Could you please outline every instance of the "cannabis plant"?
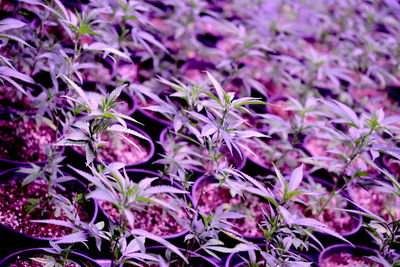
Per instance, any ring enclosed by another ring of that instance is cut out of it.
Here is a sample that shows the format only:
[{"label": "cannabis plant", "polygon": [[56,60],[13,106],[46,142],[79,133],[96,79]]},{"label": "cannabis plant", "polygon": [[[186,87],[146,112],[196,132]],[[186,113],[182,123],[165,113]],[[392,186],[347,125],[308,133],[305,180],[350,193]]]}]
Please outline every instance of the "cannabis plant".
[{"label": "cannabis plant", "polygon": [[74,98],[67,96],[63,96],[68,100],[72,101],[72,107],[76,105],[84,110],[81,118],[77,118],[75,122],[70,127],[70,131],[67,130],[66,135],[56,145],[69,146],[79,146],[84,149],[86,156],[86,164],[89,165],[92,163],[99,153],[99,147],[104,144],[102,137],[104,134],[109,133],[119,136],[140,150],[138,146],[124,134],[128,134],[136,136],[143,139],[147,139],[146,137],[136,131],[128,128],[125,120],[136,122],[134,119],[118,112],[115,109],[117,99],[125,85],[118,87],[107,96],[101,98],[101,101],[97,99],[89,99],[82,89],[70,79],[63,75],[62,77],[67,81],[80,98]]},{"label": "cannabis plant", "polygon": [[22,187],[31,183],[37,179],[43,179],[46,183],[47,193],[39,198],[28,200],[29,205],[24,208],[29,214],[38,208],[42,215],[48,212],[55,204],[56,216],[60,215],[61,210],[66,211],[68,210],[63,209],[62,201],[60,201],[61,196],[57,192],[57,190],[64,188],[63,183],[74,180],[74,178],[65,174],[60,170],[63,166],[61,163],[65,158],[60,151],[55,150],[52,148],[46,147],[46,151],[47,159],[44,165],[38,165],[31,163],[31,167],[21,167],[19,170],[20,173],[27,174],[22,183]]},{"label": "cannabis plant", "polygon": [[[275,185],[275,189],[268,188],[267,185],[242,172],[240,173],[249,184],[241,189],[256,195],[264,199],[270,206],[269,210],[263,210],[264,219],[259,225],[265,236],[265,246],[260,253],[264,261],[267,266],[291,266],[294,264],[301,266],[311,266],[304,258],[291,252],[290,249],[300,250],[302,248],[308,249],[310,247],[323,248],[322,244],[313,234],[310,230],[323,232],[336,237],[347,242],[342,236],[328,228],[328,226],[314,219],[310,218],[299,217],[296,213],[292,212],[292,207],[296,199],[302,195],[310,195],[314,193],[303,190],[299,187],[302,183],[303,179],[303,166],[296,168],[290,176],[289,181],[284,178],[279,170],[274,165],[277,185]],[[313,239],[317,245],[307,242],[309,237]],[[251,261],[255,262],[253,255]]]},{"label": "cannabis plant", "polygon": [[[400,219],[397,213],[398,207],[397,201],[392,201],[394,202],[388,203],[391,207],[391,209],[385,209],[385,213],[389,213],[389,218],[388,220],[381,217],[380,214],[375,213],[360,205],[355,204],[361,210],[347,210],[349,211],[361,215],[370,220],[371,221],[364,222],[364,226],[372,238],[373,242],[378,246],[379,250],[378,256],[370,256],[369,258],[375,262],[383,265],[384,266],[398,266],[400,263],[400,259],[398,255],[395,251],[395,247],[399,244],[400,230]],[[392,195],[396,198],[400,198],[400,184],[398,183],[398,179],[387,171],[379,168],[380,172],[387,178],[387,181],[374,180],[374,183],[384,192]]]},{"label": "cannabis plant", "polygon": [[[318,127],[330,134],[332,139],[336,139],[343,145],[327,151],[333,155],[325,157],[318,156],[310,158],[312,163],[320,162],[318,164],[325,162],[329,162],[328,170],[333,172],[337,177],[335,184],[328,199],[320,211],[318,217],[334,195],[342,191],[352,179],[362,176],[368,176],[365,170],[361,170],[354,164],[358,158],[366,162],[374,168],[377,166],[372,162],[382,153],[392,154],[396,149],[381,145],[382,141],[380,136],[383,132],[391,136],[393,132],[397,132],[398,128],[392,124],[399,120],[399,116],[390,116],[385,118],[384,113],[382,109],[378,110],[371,114],[363,114],[359,116],[346,105],[337,101],[328,101],[320,100],[327,108],[327,116],[331,119],[331,123],[335,123],[342,126],[343,131],[336,127],[320,126]],[[338,188],[342,177],[347,181],[342,188]],[[311,162],[307,159],[307,162]]]},{"label": "cannabis plant", "polygon": [[[143,243],[145,238],[151,239],[164,245],[169,249],[186,260],[182,253],[174,246],[170,243],[162,238],[141,229],[137,229],[135,226],[138,219],[135,217],[134,210],[141,209],[141,205],[148,203],[154,203],[167,209],[177,211],[178,207],[169,202],[157,196],[161,194],[181,194],[187,192],[171,186],[165,185],[151,186],[151,183],[157,179],[157,177],[143,179],[137,183],[133,182],[126,173],[125,169],[119,170],[125,166],[119,163],[113,163],[109,165],[104,165],[104,170],[98,171],[90,165],[91,174],[73,168],[77,173],[86,179],[90,183],[95,186],[94,190],[89,193],[86,197],[101,201],[105,201],[110,203],[118,210],[119,216],[118,220],[114,222],[110,220],[110,231],[101,233],[99,236],[103,239],[109,242],[109,246],[112,258],[112,266],[118,266],[119,263],[127,262],[135,259],[135,253],[129,254],[136,251],[129,251],[135,249],[143,251]],[[152,258],[143,255],[138,259],[149,260]],[[127,240],[130,236],[134,238],[128,246]],[[140,240],[142,245],[138,243]]]}]

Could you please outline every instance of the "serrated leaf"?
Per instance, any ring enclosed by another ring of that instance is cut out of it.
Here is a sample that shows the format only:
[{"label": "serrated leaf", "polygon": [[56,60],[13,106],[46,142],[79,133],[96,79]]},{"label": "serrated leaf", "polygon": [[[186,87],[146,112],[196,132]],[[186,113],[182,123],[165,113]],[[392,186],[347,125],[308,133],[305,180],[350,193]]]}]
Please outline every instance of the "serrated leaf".
[{"label": "serrated leaf", "polygon": [[28,83],[35,84],[35,81],[30,77],[9,67],[5,66],[0,66],[0,74],[3,75],[5,75],[14,78],[24,81]]},{"label": "serrated leaf", "polygon": [[165,185],[161,185],[159,186],[154,186],[144,190],[144,193],[147,195],[152,195],[165,193],[176,194],[186,194],[189,192],[187,191],[176,188],[172,186]]},{"label": "serrated leaf", "polygon": [[217,93],[218,98],[220,103],[226,105],[225,98],[226,93],[224,91],[221,86],[209,72],[206,72],[208,77],[211,81]]},{"label": "serrated leaf", "polygon": [[291,192],[295,191],[300,184],[303,178],[303,165],[302,163],[299,167],[294,170],[291,176],[288,186],[288,191]]},{"label": "serrated leaf", "polygon": [[132,235],[136,236],[141,236],[155,241],[163,245],[168,249],[169,249],[179,256],[180,257],[188,264],[188,261],[184,255],[180,252],[178,248],[166,240],[147,231],[140,229],[134,229],[130,231]]},{"label": "serrated leaf", "polygon": [[[76,83],[71,80],[66,76],[64,74],[60,74],[60,76],[66,80],[78,94],[84,101],[86,105],[86,107],[90,109],[89,112],[91,109],[91,103],[86,94]],[[67,97],[70,99],[72,98]],[[66,97],[68,96],[63,96]]]},{"label": "serrated leaf", "polygon": [[0,20],[0,32],[6,31],[8,30],[20,28],[27,24],[25,24],[25,23],[16,19],[12,18],[7,18]]},{"label": "serrated leaf", "polygon": [[27,43],[27,42],[20,38],[16,36],[12,35],[4,34],[0,34],[0,38],[3,38],[13,40],[21,43],[29,47],[33,48],[32,46]]}]

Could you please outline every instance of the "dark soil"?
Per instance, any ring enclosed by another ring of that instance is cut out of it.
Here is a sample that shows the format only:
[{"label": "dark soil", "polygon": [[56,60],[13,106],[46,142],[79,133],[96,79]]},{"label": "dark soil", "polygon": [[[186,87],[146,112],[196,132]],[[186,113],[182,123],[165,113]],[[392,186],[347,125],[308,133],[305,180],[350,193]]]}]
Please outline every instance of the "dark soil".
[{"label": "dark soil", "polygon": [[[346,209],[348,205],[348,201],[341,195],[337,195],[329,201],[330,202],[317,220],[325,224],[332,230],[342,235],[352,232],[358,225],[358,220],[347,212],[335,210],[337,208]],[[317,213],[322,206],[324,202],[328,197],[329,193],[327,189],[319,183],[315,183],[318,188],[314,188],[314,185],[310,185],[312,188],[306,188],[301,184],[298,190],[312,191],[322,195],[311,196],[303,194],[297,196],[296,203],[292,207],[292,211],[295,213],[300,213],[300,215],[309,218],[315,218]],[[276,194],[281,197],[282,197],[283,188],[276,188]],[[317,201],[322,203],[317,205]]]},{"label": "dark soil", "polygon": [[[99,148],[100,153],[99,155],[99,159],[107,163],[119,161],[127,165],[130,165],[142,162],[149,154],[151,150],[147,147],[143,146],[140,142],[138,138],[128,135],[128,138],[134,142],[140,149],[139,150],[134,146],[127,141],[115,135],[111,136],[104,135],[103,141],[108,142]],[[81,147],[75,147],[81,154],[86,154]]]},{"label": "dark soil", "polygon": [[367,209],[373,213],[380,216],[388,222],[392,221],[392,220],[388,212],[389,210],[394,216],[397,221],[400,219],[400,198],[393,194],[386,193],[374,188],[369,187],[369,188],[356,187],[352,187],[354,201],[363,207]]},{"label": "dark soil", "polygon": [[55,132],[43,122],[39,128],[33,121],[30,120],[26,122],[21,121],[17,122],[12,121],[0,120],[0,127],[1,131],[0,140],[0,157],[4,159],[25,162],[34,162],[46,160],[46,154],[44,148],[45,145],[50,146],[56,139]]},{"label": "dark soil", "polygon": [[[234,197],[231,196],[229,189],[222,187],[218,188],[216,184],[209,183],[204,186],[204,192],[199,203],[199,209],[206,214],[209,215],[217,209],[220,205],[224,205],[224,210],[227,212],[236,212],[247,216],[244,218],[231,220],[227,220],[235,226],[236,231],[245,236],[254,237],[265,237],[259,226],[257,225],[263,221],[262,209],[268,212],[269,208],[267,203],[262,201],[259,197],[251,195],[246,196],[246,202],[238,194]],[[201,186],[196,189],[195,196],[197,201],[201,192]]]},{"label": "dark soil", "polygon": [[[32,99],[28,97],[24,96],[15,88],[6,84],[1,84],[0,87],[0,110],[15,111],[27,112],[32,111],[36,109],[32,104]],[[10,51],[10,55],[15,53]]]},{"label": "dark soil", "polygon": [[100,152],[99,159],[105,162],[113,162],[117,161],[125,163],[127,165],[134,164],[140,162],[149,155],[150,152],[148,148],[143,146],[137,138],[132,136],[128,136],[130,140],[131,140],[141,149],[139,150],[127,141],[115,135],[111,138],[105,135],[104,141],[107,141],[107,145],[100,147]]},{"label": "dark soil", "polygon": [[118,73],[124,81],[125,80],[131,82],[133,82],[137,81],[138,77],[137,71],[138,73],[138,69],[137,65],[133,64],[125,64],[127,65],[122,65],[118,67]]},{"label": "dark soil", "polygon": [[[172,235],[177,234],[182,232],[186,229],[176,221],[169,213],[173,213],[180,218],[188,217],[183,210],[179,213],[175,213],[175,211],[168,211],[164,208],[155,204],[151,203],[142,208],[137,205],[132,210],[135,217],[135,228],[143,229],[158,236],[163,237]],[[112,203],[104,201],[100,201],[100,205],[106,215],[110,216],[112,220],[116,222],[120,220],[120,214],[118,210],[114,207]],[[170,198],[163,196],[163,201],[169,201]]]},{"label": "dark soil", "polygon": [[[42,179],[37,179],[26,186],[22,187],[22,180],[13,181],[8,184],[0,184],[0,222],[4,225],[16,231],[33,237],[50,238],[54,238],[64,236],[71,233],[72,229],[51,224],[42,224],[32,223],[31,220],[44,219],[51,219],[68,220],[66,216],[61,213],[60,217],[55,217],[55,207],[50,207],[49,211],[42,216],[40,209],[36,209],[32,213],[28,214],[24,209],[28,204],[28,200],[42,197],[43,198],[47,198],[47,183]],[[80,219],[84,221],[88,221],[88,214],[82,211],[80,214]],[[65,194],[65,197],[72,197],[69,195]]]},{"label": "dark soil", "polygon": [[351,253],[344,252],[339,253],[330,255],[323,260],[321,264],[321,267],[347,267],[368,266],[382,266],[382,265],[374,263],[374,262],[365,257],[360,257],[349,254]]},{"label": "dark soil", "polygon": [[[337,196],[332,198],[330,202],[326,208],[318,218],[317,220],[325,224],[330,228],[336,232],[340,234],[345,234],[349,233],[357,227],[358,223],[357,219],[346,212],[335,210],[335,208],[346,208],[347,202],[342,196]],[[301,201],[305,202],[307,206],[296,204],[295,209],[299,211],[306,217],[315,218],[316,213],[314,205],[315,200],[311,200],[310,196],[306,195],[300,195],[299,197]],[[323,199],[328,199],[328,191],[325,198]]]},{"label": "dark soil", "polygon": [[[254,154],[250,153],[248,150],[242,149],[247,157],[256,163],[268,169],[273,168],[273,162],[281,172],[285,174],[290,173],[297,167],[299,167],[301,163],[299,159],[305,157],[298,150],[294,149],[290,150],[285,154],[285,144],[279,144],[277,141],[270,140],[265,144],[265,148],[253,142],[249,141],[245,142],[245,146],[246,144]],[[309,165],[304,165],[305,171],[310,169]]]},{"label": "dark soil", "polygon": [[[46,265],[38,262],[32,259],[33,258],[45,258],[45,255],[43,254],[38,254],[28,258],[30,259],[21,258],[16,261],[10,265],[8,266],[11,267],[42,267]],[[65,267],[81,267],[81,265],[74,263],[70,262],[65,264]]]},{"label": "dark soil", "polygon": [[11,96],[9,95],[14,96],[13,91],[16,89],[7,88],[3,86],[0,90],[0,105],[1,109],[8,110],[28,111],[34,109],[29,103],[29,98],[21,99],[16,98],[18,97],[9,97]]},{"label": "dark soil", "polygon": [[[327,209],[326,208],[318,218],[318,222],[319,221],[325,224],[330,228],[336,232],[340,234],[345,234],[350,232],[357,227],[358,221],[352,216],[346,212],[336,211],[332,208],[328,207],[337,207],[337,201],[334,197],[330,202]],[[312,207],[297,206],[296,206],[305,217],[315,218],[315,214],[311,211]]]}]

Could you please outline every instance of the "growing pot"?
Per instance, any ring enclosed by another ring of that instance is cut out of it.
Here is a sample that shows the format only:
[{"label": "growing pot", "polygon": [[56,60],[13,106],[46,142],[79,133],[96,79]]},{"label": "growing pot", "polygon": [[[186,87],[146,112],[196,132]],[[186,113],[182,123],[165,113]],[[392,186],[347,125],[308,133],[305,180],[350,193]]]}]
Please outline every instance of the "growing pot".
[{"label": "growing pot", "polygon": [[[156,235],[161,236],[165,239],[172,241],[176,243],[183,242],[183,237],[189,232],[184,227],[180,225],[172,216],[168,215],[163,221],[167,219],[170,221],[162,225],[160,220],[164,215],[161,210],[159,210],[155,204],[150,204],[150,209],[146,211],[137,209],[133,212],[137,219],[143,219],[140,225],[135,225],[135,227],[143,226],[148,231]],[[140,169],[126,169],[126,173],[131,180],[137,182],[147,177],[155,177],[159,175],[151,171]],[[110,202],[100,201],[100,208],[103,213],[111,222],[115,224],[119,215],[118,211]],[[162,184],[171,185],[170,179],[164,178]],[[182,189],[180,185],[173,181],[173,186]],[[184,216],[184,212],[182,209],[182,214],[175,213],[175,216]],[[158,182],[157,180],[152,183],[153,185]],[[190,195],[186,197],[191,201]],[[177,232],[171,232],[173,231],[179,231]]]},{"label": "growing pot", "polygon": [[[129,123],[127,123],[128,128],[138,132],[148,138],[148,140],[142,139],[131,135],[127,135],[130,139],[138,145],[142,149],[140,151],[126,140],[118,136],[110,134],[110,137],[105,136],[103,141],[107,141],[107,144],[100,147],[99,159],[108,164],[112,162],[121,162],[125,164],[127,168],[143,166],[146,166],[152,157],[154,156],[155,148],[154,144],[150,136],[143,130]],[[71,165],[73,165],[79,169],[85,169],[85,154],[82,148],[78,147],[74,147],[72,148],[67,148],[67,152],[70,159],[72,160]],[[110,139],[115,138],[117,139]]]},{"label": "growing pot", "polygon": [[136,98],[137,107],[137,111],[133,114],[133,118],[142,123],[143,123],[144,127],[151,127],[152,131],[148,134],[155,140],[159,139],[160,134],[165,127],[171,126],[172,128],[173,123],[166,119],[167,118],[162,117],[157,113],[146,110],[145,107],[154,104],[154,102],[150,101],[148,101],[145,105],[141,100],[137,99]]},{"label": "growing pot", "polygon": [[[129,117],[130,116],[136,111],[137,105],[135,100],[127,93],[123,91],[122,91],[118,98],[117,99],[117,104],[115,108],[116,111]],[[96,82],[86,81],[84,81],[82,88],[89,97],[90,98],[96,99],[98,103],[101,103],[101,98],[108,93],[98,88]],[[110,91],[114,90],[115,88],[114,86],[110,86]]]},{"label": "growing pot", "polygon": [[[240,149],[241,155],[234,149],[232,150],[233,156],[230,152],[227,147],[221,147],[221,151],[226,154],[226,157],[223,157],[221,160],[227,159],[228,163],[230,163],[234,166],[236,170],[241,170],[245,167],[247,159],[246,155],[242,149]],[[169,131],[173,131],[171,127],[168,127],[161,131],[159,138],[159,142],[163,149],[167,153],[171,153],[168,143],[169,141],[167,135]],[[203,166],[191,166],[191,169],[195,171],[195,172],[204,173],[207,166],[207,162],[201,158],[196,158],[199,162],[203,163]],[[206,151],[201,151],[196,145],[192,144],[188,141],[185,147],[190,147],[192,151],[201,156],[206,156]],[[180,141],[186,142],[185,138],[175,136]]]},{"label": "growing pot", "polygon": [[[39,127],[38,127],[34,121],[30,119],[26,122],[22,120],[12,121],[13,115],[11,112],[6,114],[2,114],[0,118],[0,127],[1,131],[0,138],[0,170],[3,170],[31,163],[34,163],[38,165],[44,164],[47,158],[44,146],[51,146],[56,140],[56,132],[45,123],[43,121]],[[64,147],[59,149],[63,151]]]},{"label": "growing pot", "polygon": [[400,199],[396,194],[387,192],[383,187],[379,188],[376,183],[373,182],[377,180],[377,178],[375,178],[368,183],[368,182],[364,180],[353,180],[347,188],[347,190],[352,200],[359,205],[384,219],[388,222],[392,221],[388,211],[389,210],[394,216],[396,220],[400,220]]},{"label": "growing pot", "polygon": [[[199,254],[195,252],[190,252],[189,251],[188,256],[189,265],[184,265],[190,267],[190,266],[197,267],[216,267],[220,266],[216,261],[216,259],[211,259]],[[154,246],[147,249],[146,248],[146,252],[153,253],[161,255],[165,255],[166,251],[167,251],[165,247],[161,246]],[[180,248],[179,250],[185,255],[185,249]],[[177,266],[181,266],[183,264],[179,263],[181,264],[177,264]],[[177,258],[178,261],[181,258]]]},{"label": "growing pot", "polygon": [[[243,267],[247,266],[245,261],[243,260],[246,259],[248,256],[249,255],[245,252],[241,252],[239,253],[233,253],[228,256],[225,263],[224,267]],[[290,250],[290,251],[300,255],[300,256],[312,264],[309,266],[317,266],[316,262],[310,257],[308,255],[300,254],[300,253],[296,251]],[[265,244],[258,244],[257,246],[263,249],[265,248]]]},{"label": "growing pot", "polygon": [[[254,175],[263,175],[270,172],[271,169],[273,173],[273,164],[284,174],[289,174],[297,167],[301,165],[300,159],[308,156],[306,152],[300,147],[296,145],[292,147],[290,139],[286,142],[274,137],[266,140],[258,139],[245,141],[245,145],[247,145],[254,154],[251,153],[247,150],[243,150],[248,160],[245,170],[246,173]],[[304,166],[304,171],[308,173],[311,168],[308,164]]]},{"label": "growing pot", "polygon": [[374,250],[367,247],[361,246],[356,246],[354,247],[350,245],[346,244],[336,244],[338,245],[333,245],[324,249],[321,253],[319,257],[318,262],[320,267],[332,267],[340,265],[341,266],[372,266],[373,261],[366,258],[366,256],[370,256],[377,255],[377,251]]},{"label": "growing pot", "polygon": [[[360,231],[362,224],[362,216],[358,214],[354,214],[346,212],[340,212],[342,213],[335,212],[334,208],[354,209],[357,208],[348,201],[349,197],[346,193],[342,193],[331,200],[329,204],[335,207],[332,209],[326,208],[322,214],[318,218],[319,221],[325,224],[334,231],[351,241],[358,239],[362,233]],[[324,190],[326,193],[326,199],[334,186],[330,183],[315,177],[310,177],[310,182],[309,186],[314,188],[308,189],[308,191],[324,194]],[[292,207],[303,216],[312,218],[316,216],[313,212],[314,206],[308,202],[312,201],[312,196],[302,195],[300,199],[306,206],[298,204]],[[324,245],[329,245],[333,243],[338,243],[336,238],[319,231],[314,231],[320,236],[319,240],[322,240]],[[298,189],[299,190],[304,190],[304,180]]]},{"label": "growing pot", "polygon": [[115,63],[108,57],[103,57],[96,55],[95,57],[95,61],[96,67],[94,68],[89,68],[84,71],[83,72],[85,79],[86,80],[92,82],[104,84],[113,84],[112,82],[114,79],[116,74],[116,70]]},{"label": "growing pot", "polygon": [[[30,260],[30,258],[35,257],[42,257],[45,255],[52,255],[45,251],[40,248],[31,248],[29,249],[21,250],[11,254],[6,257],[0,261],[0,266],[9,266],[12,264],[17,264],[13,266],[34,266],[34,261]],[[92,259],[83,254],[75,252],[71,252],[69,258],[80,266],[85,267],[102,267]],[[23,265],[23,260],[27,260],[29,265]]]},{"label": "growing pot", "polygon": [[[34,199],[39,197],[47,192],[47,183],[41,179],[37,179],[24,187],[21,187],[21,181],[27,175],[16,172],[19,168],[14,168],[0,173],[0,185],[1,195],[3,199],[0,206],[0,234],[8,243],[5,252],[23,248],[47,246],[50,240],[59,240],[61,236],[70,234],[69,228],[65,228],[53,225],[39,224],[30,223],[30,220],[39,219],[68,219],[63,215],[59,217],[54,215],[54,207],[50,207],[51,211],[41,215],[38,209],[29,214],[24,209],[27,207],[29,199]],[[81,219],[94,224],[97,216],[98,206],[96,201],[91,201],[86,203],[83,211],[80,215]],[[66,191],[59,190],[59,192],[69,192],[63,195],[67,197],[74,192],[84,192],[86,186],[80,180],[75,179],[62,184]]]},{"label": "growing pot", "polygon": [[[194,206],[199,206],[200,211],[201,211],[208,215],[216,210],[217,207],[221,205],[231,205],[233,212],[237,208],[239,209],[239,213],[243,213],[243,211],[247,211],[248,213],[255,214],[254,216],[247,215],[247,217],[231,221],[235,226],[234,230],[240,233],[244,238],[248,240],[261,242],[264,238],[263,232],[259,229],[258,224],[263,220],[262,209],[268,211],[270,205],[255,195],[248,194],[249,198],[245,208],[242,207],[242,201],[240,196],[232,197],[228,188],[221,186],[217,188],[215,184],[218,181],[210,176],[204,181],[204,175],[203,177],[198,178],[194,184],[192,190],[192,197]],[[201,190],[204,182],[204,191],[199,204],[198,204]]]}]

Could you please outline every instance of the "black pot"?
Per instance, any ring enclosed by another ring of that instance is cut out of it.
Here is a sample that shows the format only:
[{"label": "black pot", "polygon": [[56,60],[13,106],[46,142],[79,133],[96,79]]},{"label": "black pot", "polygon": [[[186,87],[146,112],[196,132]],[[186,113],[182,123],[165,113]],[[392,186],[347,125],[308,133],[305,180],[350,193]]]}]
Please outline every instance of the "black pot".
[{"label": "black pot", "polygon": [[[228,256],[225,263],[224,267],[243,267],[247,266],[245,261],[243,260],[248,257],[248,254],[245,252],[241,252],[239,253],[233,253]],[[303,254],[299,254],[301,253],[291,250],[290,251],[300,255],[302,257],[312,263],[311,266],[315,267],[317,264],[310,256]],[[258,244],[258,248],[259,246],[262,250],[263,249],[265,248],[265,244]]]},{"label": "black pot", "polygon": [[[192,190],[191,194],[194,206],[195,207],[198,205],[199,197],[197,193],[197,190],[202,187],[204,180],[204,176],[202,176],[197,179],[192,188]],[[225,234],[220,234],[220,239],[224,242],[222,243],[229,244],[229,247],[230,246],[237,243],[237,240],[235,240],[231,237]],[[252,242],[258,243],[263,242],[264,238],[264,235],[260,236],[243,235],[243,238]],[[211,176],[206,177],[205,185],[206,185],[210,183],[217,182],[217,180]]]},{"label": "black pot", "polygon": [[[216,267],[220,266],[219,262],[216,259],[212,258],[206,257],[195,252],[189,251],[188,254],[188,258],[189,266],[204,267]],[[146,249],[146,252],[162,255],[164,255],[167,249],[163,246],[154,246]],[[180,248],[180,250],[185,256],[185,249]]]},{"label": "black pot", "polygon": [[[46,160],[40,160],[42,159],[35,160],[29,161],[31,162],[21,160],[16,158],[8,158],[8,159],[0,157],[0,171],[2,171],[13,168],[23,166],[25,166],[31,163],[33,163],[37,165],[42,165],[46,163]],[[3,112],[0,111],[0,120],[5,121],[9,121],[13,119],[14,118],[18,118],[19,121],[21,119],[19,118],[18,117],[18,112],[13,111]],[[16,149],[13,143],[10,149],[14,152],[21,152]],[[60,147],[57,149],[63,153],[65,148],[64,147]],[[31,115],[35,114],[35,112],[33,112]],[[51,143],[48,144],[51,145]],[[44,148],[43,151],[44,153]]]},{"label": "black pot", "polygon": [[[128,128],[132,129],[138,132],[147,137],[150,140],[148,141],[144,139],[138,138],[137,139],[144,148],[145,146],[148,150],[148,155],[142,159],[136,162],[131,163],[127,163],[126,166],[128,168],[136,167],[141,168],[150,168],[150,164],[155,153],[155,147],[154,143],[149,135],[144,131],[138,127],[134,126],[133,124],[127,123]],[[71,165],[81,170],[86,168],[86,157],[83,151],[79,150],[75,147],[66,147],[66,153],[67,157]],[[126,145],[132,146],[131,144],[125,143],[123,144]],[[95,162],[100,163],[96,159]],[[112,162],[104,162],[108,164]],[[119,161],[117,158],[115,161]],[[135,149],[137,148],[132,148]]]},{"label": "black pot", "polygon": [[[61,239],[59,238],[35,237],[30,235],[19,232],[7,226],[0,222],[0,236],[6,240],[7,240],[7,246],[2,249],[1,253],[9,253],[20,249],[32,247],[41,247],[48,246],[50,240],[55,241]],[[20,173],[15,172],[20,168],[15,168],[0,173],[0,184],[6,184],[10,181],[17,179],[22,179],[27,175]],[[63,183],[63,185],[68,192],[84,192],[86,187],[83,183],[76,179],[74,180]],[[94,223],[96,221],[98,210],[98,205],[97,201],[90,200],[88,203],[88,208],[87,210],[91,219],[90,218],[90,223]],[[1,256],[5,256],[4,254]]]},{"label": "black pot", "polygon": [[[247,161],[247,157],[244,153],[242,149],[240,149],[241,155],[234,149],[232,149],[233,154],[231,154],[227,147],[221,147],[221,151],[226,154],[228,159],[232,163],[236,170],[242,170],[245,166]],[[168,131],[173,131],[172,127],[167,127],[162,130],[159,137],[159,143],[164,151],[165,153],[169,153],[168,148],[167,150],[168,145],[167,144],[168,140],[167,135]],[[196,173],[201,174],[205,173],[205,169],[200,166],[192,166],[191,169],[192,170]],[[182,141],[186,139],[179,137],[177,138]],[[190,143],[190,141],[187,142]]]},{"label": "black pot", "polygon": [[[365,238],[365,235],[361,228],[362,224],[362,215],[350,213],[348,214],[354,218],[356,223],[355,227],[347,232],[340,234],[345,238],[351,242],[357,242],[361,236],[362,237]],[[315,231],[315,235],[321,242],[324,246],[332,245],[337,243],[338,239],[335,237],[330,235],[323,232]],[[330,192],[334,186],[334,185],[324,180],[320,179],[316,177],[310,177],[312,180],[328,189],[328,192]],[[347,201],[346,209],[357,209],[352,203]],[[347,193],[343,192],[340,195],[346,199],[350,199],[350,197]]]},{"label": "black pot", "polygon": [[[138,169],[126,169],[126,172],[129,178],[133,181],[138,182],[143,179],[147,177],[155,177],[159,175],[154,172],[148,170]],[[181,232],[172,234],[167,236],[163,236],[163,239],[167,240],[172,243],[176,245],[180,246],[184,244],[184,238],[188,231],[189,230],[184,230]],[[183,187],[176,182],[172,182],[168,178],[164,178],[160,184],[171,185],[179,189]],[[104,220],[114,224],[116,223],[104,210],[100,204],[99,206],[103,216],[102,217],[107,219]],[[146,246],[152,246],[160,244],[147,238],[146,242]],[[193,202],[190,195],[187,195],[188,201]],[[157,180],[152,183],[154,185]],[[160,182],[160,180],[157,181]]]},{"label": "black pot", "polygon": [[318,261],[319,266],[324,267],[323,262],[326,258],[332,255],[335,255],[335,257],[340,257],[340,253],[344,253],[342,252],[348,253],[354,256],[359,257],[370,256],[377,255],[377,251],[374,250],[370,248],[362,246],[352,246],[348,244],[337,244],[326,248],[320,253]]},{"label": "black pot", "polygon": [[[29,259],[33,257],[37,257],[39,255],[51,255],[51,254],[39,248],[31,248],[29,249],[21,250],[11,254],[6,257],[0,261],[0,266],[5,266],[3,267],[9,266],[17,261],[17,260],[22,259]],[[100,265],[96,263],[93,259],[90,258],[85,255],[75,252],[71,252],[69,256],[69,259],[79,264],[79,266],[86,267],[101,267]]]}]

